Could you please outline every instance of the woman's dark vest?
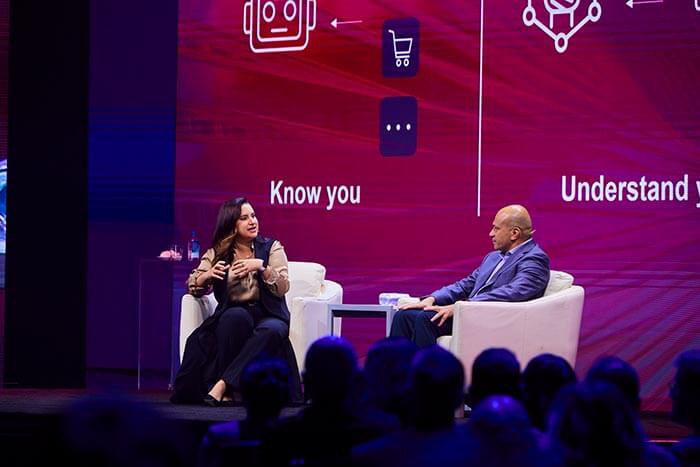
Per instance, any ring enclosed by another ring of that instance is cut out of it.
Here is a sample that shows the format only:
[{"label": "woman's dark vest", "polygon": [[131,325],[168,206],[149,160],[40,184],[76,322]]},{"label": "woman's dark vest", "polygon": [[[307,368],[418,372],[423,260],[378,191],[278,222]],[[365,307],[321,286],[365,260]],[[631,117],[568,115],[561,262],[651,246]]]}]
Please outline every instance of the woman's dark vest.
[{"label": "woman's dark vest", "polygon": [[[262,273],[256,273],[256,279],[258,283],[260,305],[266,310],[268,314],[283,321],[288,324],[290,320],[290,314],[284,297],[275,296],[264,282],[262,277]],[[233,305],[230,301],[227,289],[228,279],[228,271],[226,277],[220,281],[215,281],[213,289],[214,295],[218,303],[217,311],[228,308]],[[267,267],[269,259],[270,251],[275,239],[258,236],[254,241],[254,250],[255,258],[263,260],[263,267]],[[229,264],[233,261],[233,251],[224,260]]]}]

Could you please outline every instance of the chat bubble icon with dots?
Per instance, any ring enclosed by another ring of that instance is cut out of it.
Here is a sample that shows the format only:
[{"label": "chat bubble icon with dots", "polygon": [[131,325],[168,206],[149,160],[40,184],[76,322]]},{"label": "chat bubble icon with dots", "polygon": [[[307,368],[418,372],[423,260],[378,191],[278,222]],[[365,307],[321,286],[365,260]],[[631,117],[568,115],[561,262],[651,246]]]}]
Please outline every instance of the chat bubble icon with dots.
[{"label": "chat bubble icon with dots", "polygon": [[409,156],[415,154],[417,147],[418,113],[417,98],[410,96],[402,96],[400,97],[390,97],[382,99],[380,105],[379,130],[380,153],[384,156]]}]

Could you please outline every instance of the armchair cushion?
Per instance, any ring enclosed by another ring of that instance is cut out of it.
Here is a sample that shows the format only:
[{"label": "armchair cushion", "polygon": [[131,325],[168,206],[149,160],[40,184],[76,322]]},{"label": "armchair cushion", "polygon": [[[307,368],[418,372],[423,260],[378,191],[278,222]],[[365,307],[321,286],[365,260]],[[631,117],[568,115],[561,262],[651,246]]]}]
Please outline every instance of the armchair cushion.
[{"label": "armchair cushion", "polygon": [[573,276],[563,271],[550,270],[550,278],[547,286],[544,293],[544,296],[548,296],[566,289],[572,286],[573,282]]},{"label": "armchair cushion", "polygon": [[316,297],[321,295],[326,273],[326,268],[320,264],[311,262],[302,262],[290,261],[288,264],[290,285],[290,289],[286,295],[287,303],[291,309],[293,297]]}]

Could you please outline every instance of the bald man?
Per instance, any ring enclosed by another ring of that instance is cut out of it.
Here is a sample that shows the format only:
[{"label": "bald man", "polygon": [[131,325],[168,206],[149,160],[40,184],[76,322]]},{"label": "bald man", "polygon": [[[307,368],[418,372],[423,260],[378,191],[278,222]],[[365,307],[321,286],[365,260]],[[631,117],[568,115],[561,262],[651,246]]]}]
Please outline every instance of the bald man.
[{"label": "bald man", "polygon": [[542,296],[549,280],[549,257],[532,239],[533,230],[530,215],[522,205],[510,205],[499,210],[495,217],[489,235],[496,251],[487,254],[480,266],[467,277],[432,293],[418,302],[401,306],[392,323],[391,335],[407,337],[422,347],[435,344],[438,337],[451,334],[454,303],[458,301],[500,301],[517,302],[530,300]]}]

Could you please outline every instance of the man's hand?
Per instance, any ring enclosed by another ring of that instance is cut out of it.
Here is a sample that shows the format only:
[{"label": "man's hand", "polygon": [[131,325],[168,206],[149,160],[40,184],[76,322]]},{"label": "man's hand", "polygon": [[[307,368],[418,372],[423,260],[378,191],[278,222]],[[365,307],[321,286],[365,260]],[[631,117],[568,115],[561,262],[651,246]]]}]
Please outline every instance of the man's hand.
[{"label": "man's hand", "polygon": [[427,297],[419,302],[411,303],[406,303],[398,307],[398,310],[415,309],[424,309],[431,306],[435,303],[435,297]]},{"label": "man's hand", "polygon": [[429,306],[423,309],[426,311],[433,311],[437,313],[431,319],[432,322],[439,320],[437,325],[442,326],[446,320],[452,317],[454,313],[454,305],[449,305],[445,306]]}]

